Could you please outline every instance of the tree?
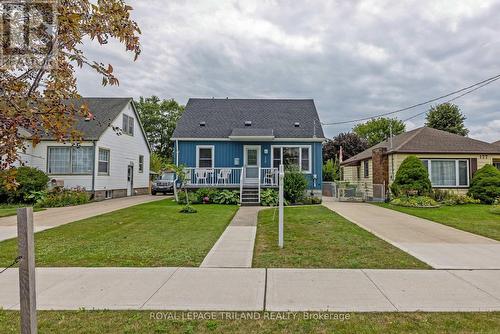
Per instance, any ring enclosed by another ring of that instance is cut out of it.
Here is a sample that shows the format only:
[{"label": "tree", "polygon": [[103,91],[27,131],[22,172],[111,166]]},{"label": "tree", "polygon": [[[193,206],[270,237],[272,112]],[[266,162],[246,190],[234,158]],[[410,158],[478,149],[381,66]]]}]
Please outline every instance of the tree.
[{"label": "tree", "polygon": [[337,160],[330,159],[325,162],[322,167],[323,181],[331,182],[339,179],[339,165]]},{"label": "tree", "polygon": [[392,135],[394,136],[403,133],[405,130],[405,125],[402,121],[395,118],[388,118],[382,117],[380,118],[372,119],[364,123],[357,124],[353,129],[353,132],[368,142],[369,147],[373,146],[385,140],[390,137],[391,131],[391,124],[392,126]]},{"label": "tree", "polygon": [[178,120],[186,107],[177,103],[174,99],[166,100],[160,100],[157,96],[152,96],[148,98],[140,97],[139,101],[134,103],[139,113],[145,131],[149,141],[154,151],[155,152],[164,157],[169,161],[173,161],[173,145],[171,142],[171,138]]},{"label": "tree", "polygon": [[469,130],[465,127],[464,122],[466,118],[461,112],[459,107],[457,105],[449,103],[444,103],[439,105],[431,107],[426,115],[426,121],[425,126],[441,130],[460,135],[465,136],[469,133]]},{"label": "tree", "polygon": [[395,196],[406,195],[426,195],[430,193],[432,186],[427,169],[423,164],[421,160],[415,156],[409,156],[404,159],[397,171],[395,179],[391,187],[391,191]]},{"label": "tree", "polygon": [[356,134],[351,132],[346,133],[341,133],[339,134],[331,140],[327,140],[327,141],[323,143],[322,153],[323,155],[323,161],[325,162],[332,159],[337,161],[339,158],[339,154],[340,146],[342,146],[343,156],[343,161],[363,151],[368,148],[367,142]]},{"label": "tree", "polygon": [[168,163],[167,159],[163,156],[162,156],[155,152],[154,151],[151,155],[150,160],[150,170],[156,173],[160,174],[160,173],[168,168]]},{"label": "tree", "polygon": [[[77,88],[75,74],[75,66],[82,67],[87,66],[101,75],[103,85],[118,85],[118,80],[113,73],[113,67],[88,59],[83,50],[83,40],[97,41],[100,45],[107,44],[109,39],[113,38],[124,44],[126,51],[132,52],[136,59],[141,52],[138,36],[140,30],[138,26],[130,17],[131,7],[125,4],[123,0],[60,0],[54,3],[48,2],[27,2],[20,7],[10,7],[6,4],[2,9],[10,24],[10,29],[4,29],[2,39],[8,38],[11,31],[24,31],[25,37],[37,34],[36,48],[31,46],[28,53],[18,49],[2,46],[4,52],[0,69],[0,146],[1,168],[6,169],[18,160],[18,152],[24,150],[21,128],[30,131],[33,145],[39,143],[41,134],[47,134],[60,141],[81,141],[81,134],[74,130],[73,126],[77,117],[93,117],[87,106],[76,107],[74,101],[80,99]],[[15,170],[12,169],[9,183],[15,184]],[[29,20],[35,11],[43,20]],[[34,24],[26,29],[23,24]],[[12,56],[11,61],[5,61],[7,56]],[[21,56],[28,57],[21,61]],[[13,25],[18,25],[14,30]]]}]

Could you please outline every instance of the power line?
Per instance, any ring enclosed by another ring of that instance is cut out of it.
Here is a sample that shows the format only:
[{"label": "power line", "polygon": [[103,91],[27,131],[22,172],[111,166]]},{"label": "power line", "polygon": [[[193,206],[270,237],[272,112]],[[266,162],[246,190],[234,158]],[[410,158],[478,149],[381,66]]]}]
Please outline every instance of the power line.
[{"label": "power line", "polygon": [[[367,117],[345,121],[338,122],[322,123],[322,125],[336,125],[345,124],[363,121],[385,116],[401,112],[408,110],[434,102],[453,95],[466,91],[466,92],[446,102],[450,102],[481,88],[495,81],[500,79],[500,74],[494,76],[471,85],[463,88],[441,96],[422,102],[403,108],[393,111]],[[469,91],[468,90],[474,88]]]},{"label": "power line", "polygon": [[[444,102],[445,103],[449,103],[456,100],[477,90],[491,83],[500,79],[500,77],[498,77],[480,85],[479,86],[474,88],[455,97]],[[426,113],[427,113],[427,109],[426,111],[421,112],[408,118],[403,120],[402,122],[405,122],[409,120],[413,119]]]}]

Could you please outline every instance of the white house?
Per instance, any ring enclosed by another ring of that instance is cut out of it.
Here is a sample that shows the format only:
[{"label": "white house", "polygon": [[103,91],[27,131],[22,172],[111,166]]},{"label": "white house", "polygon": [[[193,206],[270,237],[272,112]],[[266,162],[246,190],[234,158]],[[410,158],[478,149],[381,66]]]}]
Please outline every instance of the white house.
[{"label": "white house", "polygon": [[132,98],[82,98],[81,103],[86,103],[91,113],[95,116],[93,120],[79,119],[74,127],[83,134],[83,140],[77,145],[59,142],[49,137],[42,137],[42,141],[34,147],[31,141],[27,139],[25,144],[26,148],[20,155],[20,160],[24,165],[35,167],[47,173],[51,180],[67,188],[82,187],[94,194],[97,200],[143,194],[149,193],[149,175],[150,147],[133,103]]}]

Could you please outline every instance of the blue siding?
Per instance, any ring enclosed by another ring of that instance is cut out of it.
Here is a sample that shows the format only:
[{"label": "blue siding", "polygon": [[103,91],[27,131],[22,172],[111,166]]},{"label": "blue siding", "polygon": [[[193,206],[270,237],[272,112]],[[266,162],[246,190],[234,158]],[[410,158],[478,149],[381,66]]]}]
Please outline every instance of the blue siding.
[{"label": "blue siding", "polygon": [[[244,145],[261,145],[261,168],[267,168],[271,167],[271,145],[310,145],[312,149],[312,173],[306,175],[309,182],[309,188],[321,189],[322,171],[322,143],[300,142],[247,142],[225,141],[178,141],[179,153],[179,164],[183,164],[189,167],[196,167],[196,146],[201,145],[213,145],[215,158],[214,167],[243,167],[243,149]],[[314,173],[317,177],[315,186],[313,188],[313,177]],[[239,164],[234,164],[234,158],[239,158]],[[176,159],[177,154],[174,146],[174,159]]]}]

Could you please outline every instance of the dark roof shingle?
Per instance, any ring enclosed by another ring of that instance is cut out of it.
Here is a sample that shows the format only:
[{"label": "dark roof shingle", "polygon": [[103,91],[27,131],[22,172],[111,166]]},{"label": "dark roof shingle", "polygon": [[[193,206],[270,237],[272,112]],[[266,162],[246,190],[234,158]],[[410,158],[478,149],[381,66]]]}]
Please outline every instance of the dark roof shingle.
[{"label": "dark roof shingle", "polygon": [[[227,138],[232,134],[233,130],[242,128],[246,131],[253,131],[253,129],[266,129],[266,135],[270,129],[276,138],[325,138],[314,103],[313,99],[224,99],[202,98],[191,98],[188,102],[184,113],[178,123],[173,135],[174,138]],[[251,127],[245,127],[245,121],[251,121]],[[205,122],[205,126],[200,126],[200,122]],[[299,125],[295,126],[298,121]]]},{"label": "dark roof shingle", "polygon": [[363,160],[371,158],[373,149],[384,147],[388,149],[388,153],[429,153],[458,154],[462,153],[473,154],[500,154],[500,147],[489,143],[439,130],[427,127],[422,127],[397,135],[392,138],[392,147],[389,139],[382,142],[344,161],[342,164],[345,165],[356,163]]}]

